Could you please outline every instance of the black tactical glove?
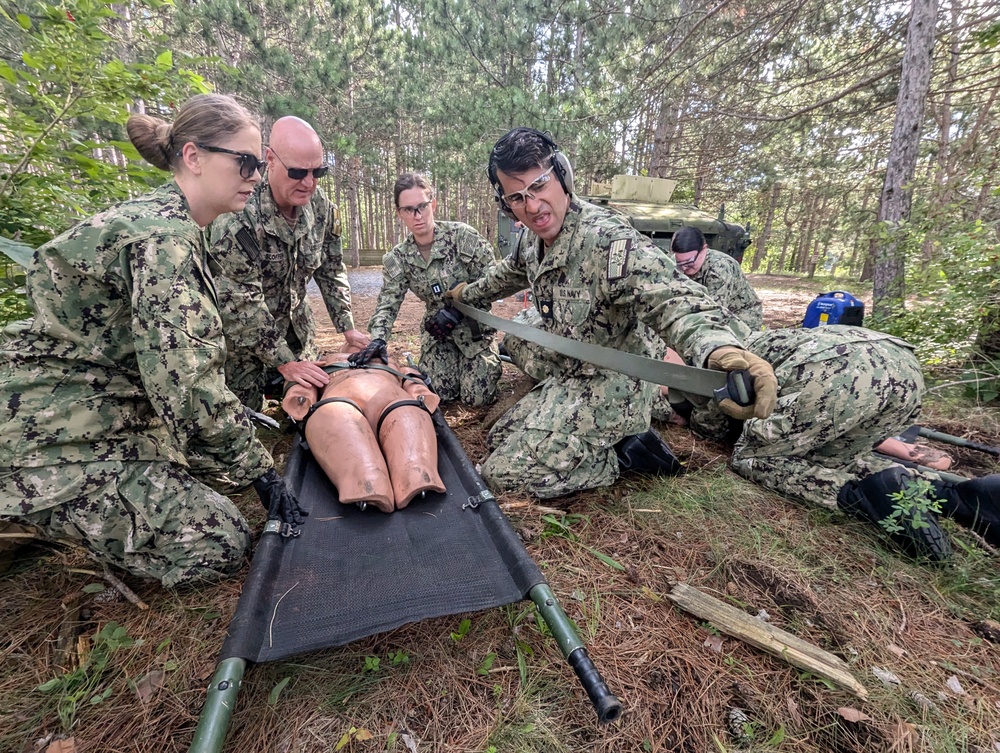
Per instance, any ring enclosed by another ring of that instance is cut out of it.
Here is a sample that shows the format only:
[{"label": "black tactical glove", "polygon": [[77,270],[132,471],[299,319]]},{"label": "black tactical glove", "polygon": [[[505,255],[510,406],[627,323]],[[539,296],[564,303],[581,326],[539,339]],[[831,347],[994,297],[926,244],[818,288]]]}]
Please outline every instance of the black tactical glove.
[{"label": "black tactical glove", "polygon": [[437,341],[444,341],[449,339],[453,330],[464,319],[464,315],[456,309],[450,306],[446,306],[438,311],[425,322],[425,330],[433,336]]},{"label": "black tactical glove", "polygon": [[353,367],[362,366],[367,364],[376,358],[380,359],[384,364],[388,364],[388,355],[385,340],[376,338],[372,340],[362,351],[352,354],[348,356],[348,361]]},{"label": "black tactical glove", "polygon": [[284,480],[275,470],[271,469],[252,483],[253,487],[260,498],[263,505],[268,511],[268,520],[279,520],[293,527],[302,524],[308,513],[300,508],[298,501],[294,495],[287,487]]}]

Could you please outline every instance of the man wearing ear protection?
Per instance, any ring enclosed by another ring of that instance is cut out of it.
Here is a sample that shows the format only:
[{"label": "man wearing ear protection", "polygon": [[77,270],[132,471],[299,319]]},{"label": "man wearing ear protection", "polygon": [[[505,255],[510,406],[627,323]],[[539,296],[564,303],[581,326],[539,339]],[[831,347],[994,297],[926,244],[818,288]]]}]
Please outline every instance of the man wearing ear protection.
[{"label": "man wearing ear protection", "polygon": [[316,324],[305,293],[310,279],[316,280],[333,324],[352,348],[364,348],[370,338],[354,328],[349,287],[341,246],[341,225],[338,210],[319,189],[319,180],[329,171],[320,139],[310,124],[291,116],[278,119],[272,127],[265,155],[268,170],[241,213],[222,216],[210,229],[211,252],[227,344],[226,381],[229,388],[251,409],[260,411],[267,382],[299,381],[321,389],[330,379],[317,364]]},{"label": "man wearing ear protection", "polygon": [[[769,416],[776,398],[776,380],[769,364],[744,350],[739,338],[727,327],[723,311],[702,289],[678,272],[672,259],[612,212],[581,201],[573,192],[573,169],[550,137],[534,129],[516,128],[502,137],[491,151],[488,175],[502,209],[524,224],[529,232],[516,253],[488,269],[481,279],[450,291],[448,296],[477,307],[530,286],[537,307],[541,328],[572,339],[655,358],[650,328],[694,365],[729,371],[749,369],[754,379],[756,402],[746,408],[724,400],[723,409],[738,417]],[[487,439],[492,452],[482,466],[482,475],[494,491],[526,490],[541,498],[557,497],[578,490],[608,486],[618,478],[620,467],[635,467],[632,454],[620,448],[651,448],[654,457],[658,438],[649,436],[654,385],[580,361],[557,356],[538,385],[495,424]]]}]

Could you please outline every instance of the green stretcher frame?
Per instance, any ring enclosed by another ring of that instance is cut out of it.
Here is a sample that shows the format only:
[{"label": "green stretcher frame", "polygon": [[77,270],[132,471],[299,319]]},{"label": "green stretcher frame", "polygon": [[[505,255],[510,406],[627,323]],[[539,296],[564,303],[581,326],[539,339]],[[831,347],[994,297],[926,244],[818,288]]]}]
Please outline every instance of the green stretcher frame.
[{"label": "green stretcher frame", "polygon": [[[534,603],[557,643],[563,656],[574,670],[595,709],[600,723],[607,724],[618,720],[623,712],[622,703],[609,689],[587,652],[583,643],[549,586],[544,582],[530,589],[528,596]],[[208,688],[207,695],[190,748],[188,753],[221,753],[247,667],[248,661],[236,656],[219,661]],[[281,522],[272,520],[265,527],[263,535],[279,535]]]}]

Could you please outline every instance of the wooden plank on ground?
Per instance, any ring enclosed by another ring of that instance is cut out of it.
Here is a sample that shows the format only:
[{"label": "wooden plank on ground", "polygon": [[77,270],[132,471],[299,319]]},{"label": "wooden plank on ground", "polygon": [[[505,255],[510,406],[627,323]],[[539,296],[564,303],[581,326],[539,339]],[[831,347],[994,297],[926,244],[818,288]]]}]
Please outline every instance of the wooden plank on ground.
[{"label": "wooden plank on ground", "polygon": [[779,628],[775,627],[701,591],[684,583],[677,583],[667,596],[681,608],[697,617],[707,621],[722,632],[751,644],[799,668],[824,678],[864,700],[868,698],[868,691],[850,672],[846,663],[838,657]]}]

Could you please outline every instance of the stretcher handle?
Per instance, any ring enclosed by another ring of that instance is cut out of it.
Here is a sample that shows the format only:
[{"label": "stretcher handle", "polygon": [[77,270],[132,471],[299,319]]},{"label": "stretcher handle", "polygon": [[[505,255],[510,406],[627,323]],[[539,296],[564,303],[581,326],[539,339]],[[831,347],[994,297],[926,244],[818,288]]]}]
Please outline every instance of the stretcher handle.
[{"label": "stretcher handle", "polygon": [[597,713],[599,722],[605,724],[615,721],[621,716],[623,709],[621,702],[610,690],[584,648],[580,647],[573,651],[567,658],[568,663],[572,666]]},{"label": "stretcher handle", "polygon": [[601,723],[608,723],[616,720],[622,715],[622,706],[618,698],[613,695],[588,654],[571,620],[567,617],[547,583],[535,584],[529,591],[529,595],[559,646],[564,657],[573,668],[595,709]]}]

